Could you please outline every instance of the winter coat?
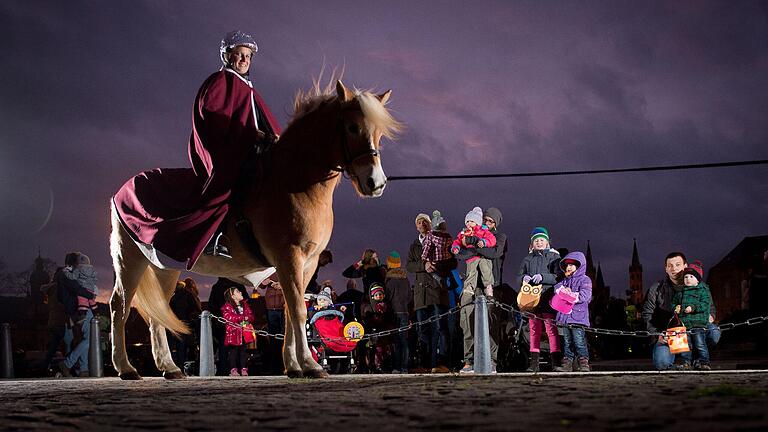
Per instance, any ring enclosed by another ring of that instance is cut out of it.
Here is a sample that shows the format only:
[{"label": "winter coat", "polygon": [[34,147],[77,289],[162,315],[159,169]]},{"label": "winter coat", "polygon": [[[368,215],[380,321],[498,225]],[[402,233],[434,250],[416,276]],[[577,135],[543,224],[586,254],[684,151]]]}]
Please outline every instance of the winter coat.
[{"label": "winter coat", "polygon": [[[254,322],[254,316],[246,300],[241,301],[242,313],[238,313],[237,309],[229,303],[225,303],[221,310],[223,318],[236,324],[240,324],[247,320],[250,324]],[[231,346],[235,345],[238,346],[243,344],[243,331],[242,327],[226,324],[225,346]]]},{"label": "winter coat", "polygon": [[[494,279],[494,286],[498,286],[502,284],[504,258],[507,251],[507,238],[506,234],[499,231],[499,227],[502,221],[502,213],[498,209],[491,207],[484,212],[496,221],[495,227],[490,231],[495,237],[496,241],[495,245],[477,249],[477,254],[484,258],[490,259],[492,263],[492,271]],[[485,282],[480,280],[477,286],[486,286]],[[479,278],[482,279],[482,274]]]},{"label": "winter coat", "polygon": [[[451,246],[452,252],[457,253],[462,249],[476,249],[476,243],[482,239],[484,243],[484,247],[494,247],[496,244],[496,238],[493,233],[483,226],[477,225],[473,228],[471,233],[467,233],[467,229],[460,231]],[[473,255],[466,259],[467,264],[481,258],[477,255]],[[473,241],[465,246],[463,240],[468,237],[477,237]]]},{"label": "winter coat", "polygon": [[386,266],[380,265],[369,267],[357,267],[355,263],[343,271],[342,274],[345,278],[351,279],[362,278],[363,286],[363,291],[366,297],[369,297],[371,285],[375,282],[383,286],[385,282]]},{"label": "winter coat", "polygon": [[171,309],[178,318],[189,325],[196,325],[201,313],[201,306],[198,299],[195,298],[194,294],[185,288],[177,288],[170,300],[170,305]]},{"label": "winter coat", "polygon": [[548,249],[531,251],[521,262],[516,278],[517,287],[522,286],[522,280],[525,275],[532,276],[539,273],[542,277],[542,292],[539,303],[533,310],[534,313],[544,313],[557,314],[548,303],[554,294],[553,286],[557,283],[557,276],[559,272],[559,268],[560,254],[554,249],[550,248]]},{"label": "winter coat", "polygon": [[80,285],[77,281],[72,280],[65,276],[63,271],[58,271],[54,276],[54,280],[57,285],[57,298],[64,307],[67,315],[72,321],[77,321],[78,304],[77,297],[83,297],[87,299],[94,299],[96,296],[88,290]]},{"label": "winter coat", "polygon": [[[681,306],[680,311],[678,315],[683,323],[688,328],[700,328],[704,327],[708,324],[712,301],[711,295],[709,287],[706,283],[701,282],[696,287],[680,286],[675,286],[672,292],[672,300],[669,308],[674,311],[677,304]],[[692,306],[692,312],[688,314],[685,310],[687,306]]]},{"label": "winter coat", "polygon": [[641,314],[646,326],[646,331],[655,332],[668,328],[670,319],[674,316],[671,306],[674,283],[665,277],[664,279],[655,283],[648,289],[643,305]]},{"label": "winter coat", "polygon": [[448,306],[448,296],[447,289],[434,279],[430,274],[426,272],[424,264],[421,258],[423,249],[421,242],[418,238],[410,245],[406,268],[408,272],[414,274],[415,280],[413,291],[414,310],[422,309],[432,305]]},{"label": "winter coat", "polygon": [[77,281],[81,286],[95,295],[98,295],[97,275],[92,265],[81,264],[75,267],[66,267],[63,269],[63,273],[68,279]]},{"label": "winter coat", "polygon": [[589,315],[589,306],[592,296],[592,281],[586,274],[586,259],[583,253],[578,251],[567,254],[564,259],[560,261],[562,270],[564,271],[562,264],[564,260],[571,259],[577,260],[580,264],[574,274],[558,283],[554,286],[554,294],[564,287],[568,287],[573,292],[578,294],[578,300],[574,305],[570,314],[557,313],[557,322],[565,324],[580,324],[586,326],[590,326]]},{"label": "winter coat", "polygon": [[391,303],[393,312],[398,313],[407,313],[409,304],[414,296],[405,269],[399,267],[387,270],[385,285],[385,296]]}]

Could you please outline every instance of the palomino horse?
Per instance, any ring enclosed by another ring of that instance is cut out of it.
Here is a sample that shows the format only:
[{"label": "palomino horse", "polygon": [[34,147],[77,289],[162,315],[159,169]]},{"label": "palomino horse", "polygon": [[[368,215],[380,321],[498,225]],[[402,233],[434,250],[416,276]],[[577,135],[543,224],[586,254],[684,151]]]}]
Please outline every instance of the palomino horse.
[{"label": "palomino horse", "polygon": [[[382,136],[393,138],[401,126],[384,107],[392,91],[378,95],[367,92],[350,90],[337,80],[334,93],[332,84],[321,90],[317,80],[310,93],[297,93],[294,115],[288,127],[270,152],[263,155],[268,173],[241,186],[244,193],[240,211],[251,223],[253,236],[257,239],[264,257],[275,268],[284,291],[287,308],[283,358],[288,377],[326,377],[326,372],[313,360],[305,334],[306,311],[303,294],[317,265],[319,254],[327,246],[333,227],[332,196],[344,171],[349,175],[356,191],[362,197],[379,197],[383,192],[387,180],[381,165],[379,143]],[[111,251],[116,279],[110,303],[112,318],[112,361],[121,379],[141,379],[127,357],[125,342],[125,324],[132,299],[149,323],[153,356],[157,367],[168,380],[185,377],[172,360],[166,337],[166,329],[176,333],[185,333],[189,330],[175,317],[168,304],[181,271],[159,268],[149,261],[126,231],[113,206],[112,213]],[[232,259],[202,255],[192,269],[195,273],[228,278],[256,285],[273,270],[253,256],[239,236],[229,235]],[[234,218],[229,218],[227,232],[235,233]]]}]

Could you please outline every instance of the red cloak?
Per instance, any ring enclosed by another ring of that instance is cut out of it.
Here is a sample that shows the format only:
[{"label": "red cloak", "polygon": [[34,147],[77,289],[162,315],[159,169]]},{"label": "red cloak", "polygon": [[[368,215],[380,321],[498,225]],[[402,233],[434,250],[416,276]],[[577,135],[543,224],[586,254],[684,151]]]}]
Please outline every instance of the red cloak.
[{"label": "red cloak", "polygon": [[171,169],[161,168],[143,172],[127,181],[114,196],[114,203],[123,224],[135,240],[152,246],[172,259],[187,263],[187,269],[191,268],[224,219],[229,209],[229,199],[244,162],[253,146],[260,142],[258,130],[268,134],[280,134],[279,125],[260,96],[247,81],[233,71],[225,69],[211,75],[202,85],[194,102],[192,131],[189,143],[189,155],[192,167]]}]

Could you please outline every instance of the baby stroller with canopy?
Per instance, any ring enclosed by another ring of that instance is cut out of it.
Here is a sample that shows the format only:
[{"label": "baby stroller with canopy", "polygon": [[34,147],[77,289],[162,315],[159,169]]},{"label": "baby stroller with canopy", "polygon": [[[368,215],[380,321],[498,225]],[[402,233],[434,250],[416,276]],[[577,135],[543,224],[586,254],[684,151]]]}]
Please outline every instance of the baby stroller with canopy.
[{"label": "baby stroller with canopy", "polygon": [[348,373],[354,373],[357,368],[353,352],[364,333],[363,325],[355,321],[344,324],[345,314],[341,311],[332,307],[341,305],[331,305],[320,309],[310,308],[309,317],[306,327],[308,340],[313,357],[324,369],[333,374]]}]

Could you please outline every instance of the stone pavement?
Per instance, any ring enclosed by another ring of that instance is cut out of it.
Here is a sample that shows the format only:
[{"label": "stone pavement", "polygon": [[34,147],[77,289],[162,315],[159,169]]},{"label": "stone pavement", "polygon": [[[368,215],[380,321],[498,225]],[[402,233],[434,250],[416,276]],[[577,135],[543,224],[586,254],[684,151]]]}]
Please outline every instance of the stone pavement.
[{"label": "stone pavement", "polygon": [[292,380],[282,377],[216,378],[193,378],[177,381],[166,381],[161,378],[146,378],[142,381],[124,382],[114,378],[88,379],[0,380],[0,430],[11,430],[217,430],[290,429],[322,431],[351,430],[473,429],[478,430],[675,430],[679,432],[740,430],[745,431],[768,431],[768,371],[716,372],[606,372],[555,374],[501,374],[493,376],[425,375],[349,375],[320,380]]}]

